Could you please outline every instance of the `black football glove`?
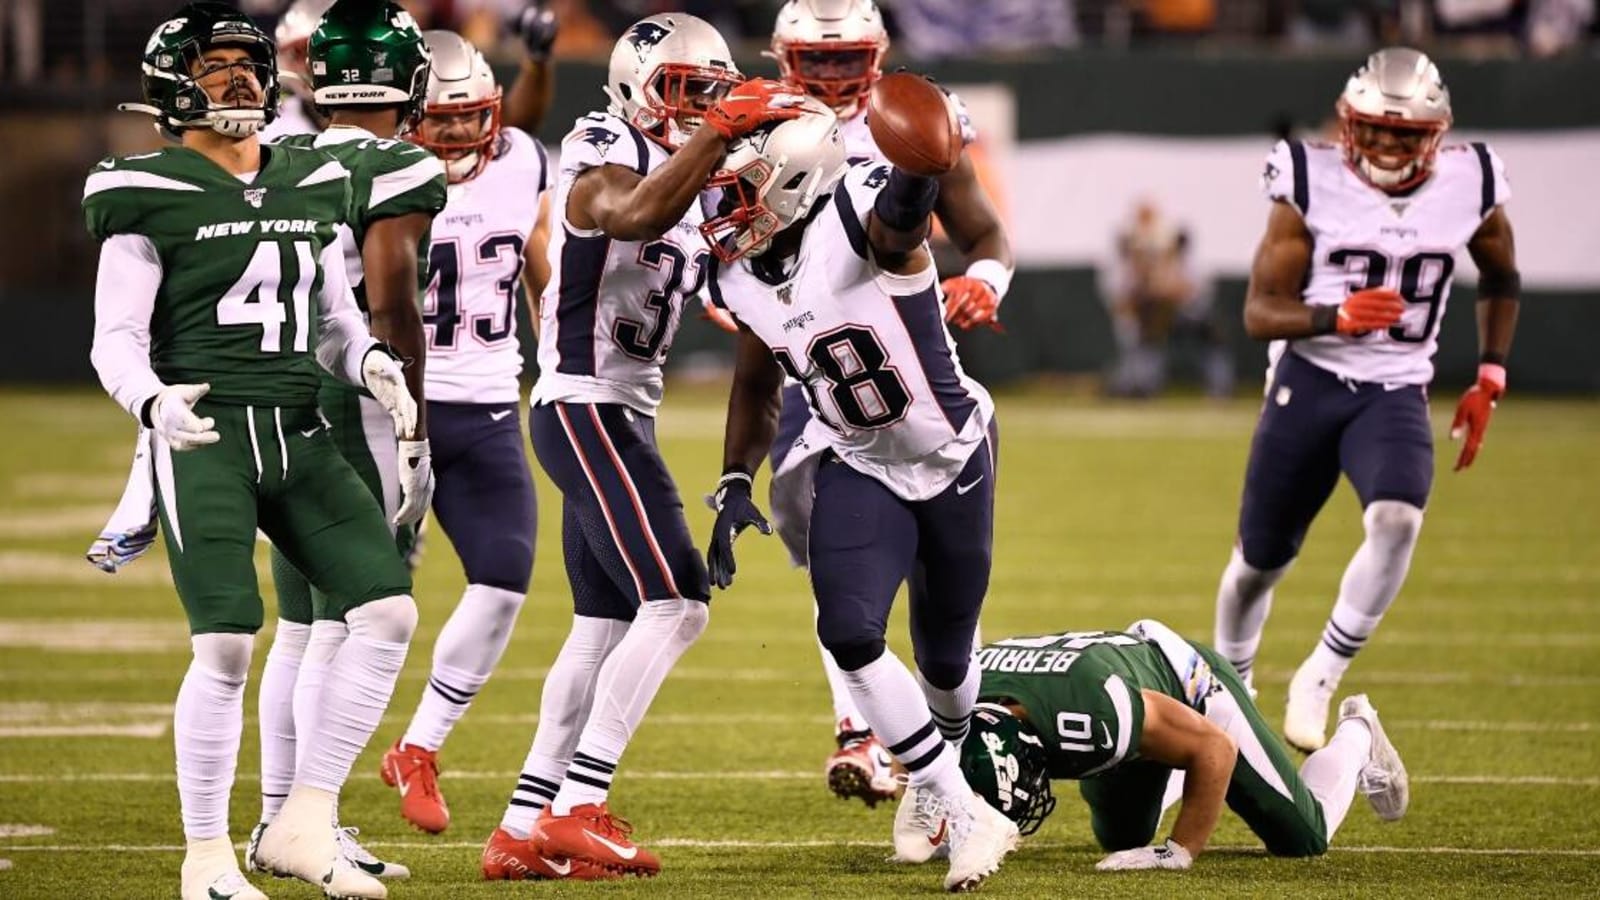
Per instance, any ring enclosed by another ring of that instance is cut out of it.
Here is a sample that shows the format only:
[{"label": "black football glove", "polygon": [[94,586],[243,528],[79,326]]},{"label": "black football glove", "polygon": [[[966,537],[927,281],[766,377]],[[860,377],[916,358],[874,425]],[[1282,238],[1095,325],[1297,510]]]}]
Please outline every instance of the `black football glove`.
[{"label": "black football glove", "polygon": [[547,60],[559,30],[559,23],[554,12],[545,7],[545,0],[530,0],[511,22],[511,29],[522,41],[531,60],[535,62],[543,62]]},{"label": "black football glove", "polygon": [[733,545],[739,533],[753,524],[761,533],[770,535],[773,529],[752,500],[752,477],[745,472],[732,471],[722,475],[714,495],[714,504],[717,514],[707,554],[707,562],[711,583],[724,590],[731,585],[736,568]]}]

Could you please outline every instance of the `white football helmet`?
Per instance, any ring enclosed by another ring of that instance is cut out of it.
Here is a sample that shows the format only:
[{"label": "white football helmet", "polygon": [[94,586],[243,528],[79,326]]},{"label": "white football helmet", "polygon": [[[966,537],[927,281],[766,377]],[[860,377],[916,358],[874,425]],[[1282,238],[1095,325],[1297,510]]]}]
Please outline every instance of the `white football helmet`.
[{"label": "white football helmet", "polygon": [[709,23],[686,13],[662,13],[635,22],[617,42],[610,57],[606,92],[611,101],[608,109],[671,151],[682,146],[702,122],[704,112],[743,79],[723,38]]},{"label": "white football helmet", "polygon": [[788,0],[778,13],[769,54],[778,61],[782,79],[829,104],[841,118],[853,115],[874,82],[881,76],[881,66],[890,42],[881,14],[872,0]]},{"label": "white football helmet", "polygon": [[[422,33],[432,59],[421,123],[409,137],[414,142],[432,151],[444,161],[449,180],[453,183],[467,181],[479,174],[491,159],[500,134],[502,89],[497,85],[492,69],[478,49],[453,31],[431,30]],[[467,116],[475,120],[468,124]]]},{"label": "white football helmet", "polygon": [[807,96],[801,104],[801,116],[761,127],[731,143],[721,169],[707,183],[707,188],[721,188],[724,194],[716,216],[702,225],[700,230],[715,254],[726,262],[766,252],[775,234],[807,216],[816,204],[839,180],[849,166],[834,112],[823,101]]},{"label": "white football helmet", "polygon": [[1389,47],[1372,54],[1350,78],[1336,105],[1347,162],[1359,176],[1385,191],[1400,191],[1417,185],[1430,175],[1442,137],[1453,121],[1449,93],[1435,64],[1423,53],[1407,47]]},{"label": "white football helmet", "polygon": [[292,86],[298,90],[300,86],[298,82],[308,77],[307,51],[310,37],[317,27],[323,15],[333,4],[335,0],[294,0],[278,22],[274,34],[278,55],[280,73],[295,75]]}]

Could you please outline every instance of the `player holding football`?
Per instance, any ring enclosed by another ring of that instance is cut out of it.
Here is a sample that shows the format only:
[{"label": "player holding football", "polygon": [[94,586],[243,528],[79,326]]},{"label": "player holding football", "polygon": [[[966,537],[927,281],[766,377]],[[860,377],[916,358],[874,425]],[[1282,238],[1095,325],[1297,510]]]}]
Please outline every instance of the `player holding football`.
[{"label": "player holding football", "polygon": [[1517,318],[1519,286],[1510,222],[1503,208],[1510,194],[1501,160],[1484,144],[1439,146],[1451,122],[1450,97],[1433,62],[1416,50],[1395,47],[1376,52],[1350,79],[1337,103],[1343,134],[1339,145],[1281,141],[1268,158],[1262,185],[1273,202],[1267,229],[1256,254],[1245,307],[1245,327],[1252,338],[1273,341],[1271,377],[1246,472],[1236,549],[1222,577],[1216,605],[1215,646],[1248,681],[1275,586],[1293,561],[1312,522],[1344,471],[1362,504],[1365,539],[1345,571],[1336,603],[1318,644],[1290,681],[1283,733],[1291,744],[1307,751],[1322,747],[1331,696],[1351,661],[1370,637],[1402,585],[1416,545],[1432,483],[1434,457],[1426,391],[1458,252],[1464,245],[1479,270],[1478,324],[1481,356],[1477,379],[1458,404],[1450,436],[1465,439],[1455,470],[1471,466],[1506,382],[1506,362]]},{"label": "player holding football", "polygon": [[[994,490],[993,404],[986,390],[962,371],[944,322],[927,238],[938,182],[887,164],[865,163],[849,168],[836,119],[822,102],[807,98],[804,117],[760,131],[733,146],[715,184],[725,192],[717,217],[703,228],[719,261],[708,283],[712,300],[741,326],[725,436],[724,471],[714,496],[718,514],[707,554],[712,582],[725,589],[733,581],[733,540],[748,525],[771,532],[752,499],[752,480],[777,431],[777,401],[785,377],[796,380],[825,435],[825,448],[815,455],[808,550],[820,641],[836,662],[864,720],[909,774],[907,809],[946,819],[949,827],[935,838],[949,853],[948,890],[971,890],[993,874],[1017,840],[1016,826],[971,793],[937,720],[966,722],[978,687],[972,656],[974,633],[990,573]],[[887,618],[898,588],[919,565],[926,572],[926,589],[912,599],[911,630],[921,683],[885,645]],[[922,85],[934,104],[945,102],[934,86]]]},{"label": "player holding football", "polygon": [[318,362],[349,383],[366,386],[382,407],[386,428],[410,432],[418,415],[397,359],[368,333],[349,294],[336,226],[349,206],[352,187],[345,167],[321,151],[262,146],[257,133],[277,112],[277,77],[273,43],[250,19],[222,4],[194,2],[154,31],[143,58],[145,103],[123,107],[153,114],[159,130],[182,146],[100,162],[85,184],[84,207],[90,233],[102,242],[92,361],[108,393],[154,434],[159,510],[174,580],[189,619],[194,655],[176,701],[174,719],[179,794],[188,844],[180,884],[183,900],[261,900],[264,896],[241,876],[228,834],[228,804],[242,731],[244,683],[263,610],[252,559],[258,527],[331,598],[350,629],[320,700],[326,726],[307,738],[292,800],[301,813],[278,826],[278,867],[317,884],[330,896],[384,897],[384,886],[343,858],[332,823],[338,792],[391,696],[417,618],[409,578],[394,548],[382,511],[337,449],[317,410]]},{"label": "player holding football", "polygon": [[[1333,739],[1296,769],[1235,670],[1212,649],[1185,640],[1157,621],[1141,620],[1123,632],[1087,632],[1011,638],[987,645],[976,655],[983,672],[979,703],[962,750],[962,767],[974,788],[1031,835],[1054,808],[1050,779],[1078,779],[1097,841],[1111,853],[1096,866],[1098,870],[1187,869],[1208,843],[1226,803],[1275,855],[1297,857],[1323,854],[1359,790],[1382,820],[1393,821],[1404,815],[1409,799],[1407,772],[1364,694],[1345,698]],[[1161,818],[1163,794],[1174,774],[1182,778],[1182,807],[1165,842],[1151,846]]]},{"label": "player holding football", "polygon": [[712,26],[690,15],[670,13],[648,17],[630,27],[615,46],[608,66],[608,110],[582,117],[563,141],[552,211],[559,216],[548,251],[552,275],[540,307],[540,376],[532,392],[531,437],[539,462],[563,494],[563,553],[575,603],[571,631],[544,684],[537,732],[503,820],[486,844],[481,867],[485,878],[591,878],[658,872],[659,858],[632,841],[629,827],[610,813],[606,797],[623,751],[674,663],[702,632],[708,619],[707,573],[690,537],[679,494],[656,446],[654,420],[662,395],[661,366],[681,316],[683,300],[701,289],[708,255],[699,236],[701,192],[731,140],[768,121],[795,115],[800,98],[773,81],[741,82],[725,42]]},{"label": "player holding football", "polygon": [[522,359],[516,332],[516,289],[524,268],[542,265],[545,246],[538,233],[542,197],[549,183],[543,147],[523,130],[501,126],[501,91],[484,56],[453,31],[428,31],[423,33],[432,58],[424,114],[411,138],[443,159],[450,181],[447,206],[433,223],[429,255],[431,277],[423,303],[428,334],[427,400],[437,485],[432,507],[462,562],[468,586],[434,644],[432,670],[419,705],[407,729],[384,756],[381,772],[385,782],[400,789],[402,816],[424,832],[439,833],[451,819],[438,784],[437,752],[504,652],[528,588],[534,560],[536,501],[518,413]]},{"label": "player holding football", "polygon": [[[852,162],[885,161],[867,126],[866,100],[871,87],[879,78],[890,40],[881,15],[872,0],[789,0],[778,12],[770,53],[778,62],[783,80],[826,103],[836,113],[847,157]],[[965,329],[997,322],[999,304],[1011,282],[1013,261],[1005,231],[978,178],[970,155],[964,152],[956,169],[940,177],[934,214],[967,262],[966,274],[944,279],[945,320]],[[826,445],[819,431],[800,443],[811,417],[801,386],[792,380],[784,386],[778,433],[772,452],[773,477],[769,497],[774,525],[797,565],[805,565],[811,486],[806,479],[811,460]],[[840,797],[859,797],[871,807],[898,794],[888,755],[856,707],[842,672],[824,647],[821,656],[832,698],[837,748],[824,766],[828,787]],[[970,145],[978,137],[959,101],[953,97],[965,142]],[[909,589],[920,596],[923,579],[913,576]],[[941,724],[959,731],[965,722]]]}]

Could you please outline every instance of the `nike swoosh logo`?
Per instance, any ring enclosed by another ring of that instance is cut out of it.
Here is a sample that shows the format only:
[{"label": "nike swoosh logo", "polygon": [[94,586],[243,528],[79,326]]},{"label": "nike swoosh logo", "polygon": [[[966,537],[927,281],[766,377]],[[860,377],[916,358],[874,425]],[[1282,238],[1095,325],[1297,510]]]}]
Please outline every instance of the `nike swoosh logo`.
[{"label": "nike swoosh logo", "polygon": [[410,789],[408,782],[402,779],[397,768],[391,770],[396,782],[396,786],[402,799],[406,797]]},{"label": "nike swoosh logo", "polygon": [[109,170],[114,168],[115,164],[113,160],[103,160],[96,164],[101,168]]},{"label": "nike swoosh logo", "polygon": [[985,476],[981,475],[978,478],[966,485],[957,485],[957,495],[964,495],[970,491],[983,481]]},{"label": "nike swoosh logo", "polygon": [[307,438],[311,438],[321,431],[321,427],[317,426],[307,430],[303,430],[300,432],[303,437]]},{"label": "nike swoosh logo", "polygon": [[927,838],[931,846],[937,847],[944,843],[948,832],[948,819],[941,819],[939,825],[938,831],[933,835]]},{"label": "nike swoosh logo", "polygon": [[559,863],[540,855],[539,859],[555,873],[560,876],[566,876],[570,874],[572,864],[570,860],[564,860]]},{"label": "nike swoosh logo", "polygon": [[356,866],[363,871],[374,876],[378,876],[382,874],[386,868],[385,864],[380,861],[371,862],[359,861],[355,861]]},{"label": "nike swoosh logo", "polygon": [[584,834],[611,850],[624,860],[632,860],[637,856],[638,847],[623,847],[591,831],[584,829]]},{"label": "nike swoosh logo", "polygon": [[491,420],[497,422],[502,420],[512,414],[513,410],[503,410],[495,412],[491,412],[489,416]]},{"label": "nike swoosh logo", "polygon": [[1104,742],[1101,749],[1108,749],[1112,748],[1114,743],[1108,726],[1103,720],[1100,724],[1102,728],[1104,738]]},{"label": "nike swoosh logo", "polygon": [[223,894],[219,892],[214,888],[209,888],[208,892],[210,900],[232,900],[230,899],[236,895],[233,894]]}]

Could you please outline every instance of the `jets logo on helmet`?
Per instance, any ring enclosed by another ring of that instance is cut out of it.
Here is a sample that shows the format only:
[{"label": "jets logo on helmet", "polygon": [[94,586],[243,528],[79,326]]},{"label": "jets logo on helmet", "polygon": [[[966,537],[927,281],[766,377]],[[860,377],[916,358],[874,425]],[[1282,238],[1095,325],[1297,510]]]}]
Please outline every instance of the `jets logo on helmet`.
[{"label": "jets logo on helmet", "polygon": [[[188,4],[154,30],[145,46],[141,68],[144,103],[118,104],[119,110],[147,113],[156,118],[156,127],[163,135],[176,140],[182,130],[205,127],[232,138],[250,137],[276,116],[278,97],[276,54],[272,39],[246,16],[231,7],[213,1]],[[207,54],[221,47],[243,50],[246,58],[223,63],[206,59]],[[226,81],[224,99],[214,101],[201,84],[202,79],[210,80],[214,87]]]},{"label": "jets logo on helmet", "polygon": [[611,102],[607,109],[670,151],[680,148],[701,124],[704,113],[742,79],[723,37],[707,22],[686,13],[665,13],[648,17],[632,25],[615,44],[609,62],[606,92]]},{"label": "jets logo on helmet", "polygon": [[1027,725],[1004,706],[992,703],[978,703],[971,716],[969,733],[960,750],[960,765],[971,787],[990,804],[1016,823],[1022,835],[1034,834],[1053,810],[1056,802],[1050,784],[1047,755],[1043,744]]}]

